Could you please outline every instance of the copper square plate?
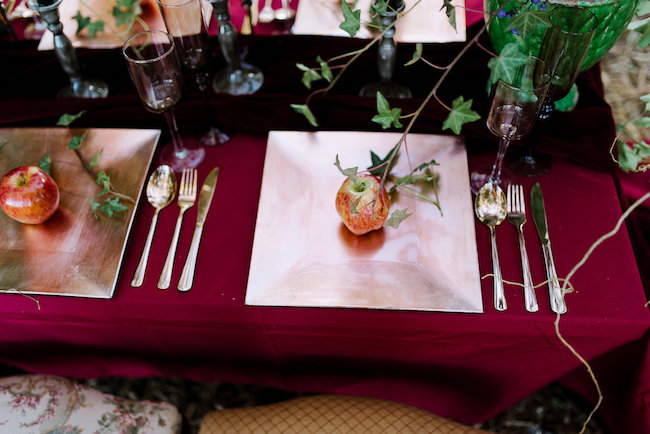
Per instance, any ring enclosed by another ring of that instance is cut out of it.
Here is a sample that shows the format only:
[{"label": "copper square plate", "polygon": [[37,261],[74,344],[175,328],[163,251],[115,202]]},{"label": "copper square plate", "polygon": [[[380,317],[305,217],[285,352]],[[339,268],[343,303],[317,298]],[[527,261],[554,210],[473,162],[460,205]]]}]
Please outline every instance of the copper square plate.
[{"label": "copper square plate", "polygon": [[[456,30],[450,25],[443,6],[443,0],[426,0],[419,3],[412,11],[405,15],[396,23],[394,39],[398,42],[423,43],[438,43],[461,42],[466,41],[465,0],[452,0],[456,13]],[[333,36],[350,37],[347,32],[339,28],[343,18],[340,0],[300,0],[297,8],[296,17],[292,32],[296,34]],[[362,25],[355,37],[370,39],[377,35],[377,30],[362,24],[371,22],[370,11],[371,0],[358,0],[352,9],[361,11],[361,21]],[[405,0],[405,11],[416,4],[416,0]]]},{"label": "copper square plate", "polygon": [[[96,49],[121,48],[128,37],[140,31],[147,29],[162,30],[166,29],[162,14],[156,0],[141,0],[139,5],[142,9],[139,19],[145,24],[144,27],[138,19],[131,29],[127,30],[125,25],[116,28],[116,21],[112,14],[112,9],[115,5],[115,1],[105,0],[65,0],[60,4],[59,9],[60,20],[63,25],[63,31],[74,47]],[[78,13],[89,17],[94,21],[101,19],[105,22],[105,30],[98,32],[92,39],[86,29],[77,35],[78,23],[73,17]],[[50,50],[54,48],[54,40],[52,32],[47,31],[43,34],[37,50]],[[209,27],[212,19],[213,8],[208,1],[202,0],[202,5],[206,26]]]},{"label": "copper square plate", "polygon": [[388,227],[363,236],[354,236],[343,225],[335,209],[335,196],[344,178],[333,164],[337,153],[343,167],[357,166],[362,169],[370,165],[370,150],[383,157],[398,141],[400,134],[360,132],[307,132],[273,131],[269,134],[245,304],[276,306],[342,307],[482,313],[482,299],[466,151],[462,142],[457,137],[408,134],[408,158],[403,147],[393,173],[402,175],[409,172],[409,160],[414,167],[433,158],[441,165],[434,168],[440,176],[439,196],[444,216],[430,203],[402,194],[391,204],[391,210],[407,208],[413,214],[396,229]]},{"label": "copper square plate", "polygon": [[14,168],[25,165],[38,165],[41,158],[49,152],[52,160],[51,173],[60,190],[60,207],[49,220],[39,225],[27,225],[14,221],[0,211],[0,292],[16,289],[26,293],[105,298],[112,297],[127,239],[134,215],[134,204],[126,203],[128,210],[114,214],[112,218],[102,217],[96,219],[88,202],[102,189],[84,169],[73,151],[68,149],[69,137],[88,133],[79,150],[88,162],[100,150],[104,150],[95,171],[107,173],[117,191],[138,200],[143,188],[148,169],[160,134],[160,130],[104,129],[70,130],[63,128],[17,128],[12,129],[0,129],[0,175]]}]

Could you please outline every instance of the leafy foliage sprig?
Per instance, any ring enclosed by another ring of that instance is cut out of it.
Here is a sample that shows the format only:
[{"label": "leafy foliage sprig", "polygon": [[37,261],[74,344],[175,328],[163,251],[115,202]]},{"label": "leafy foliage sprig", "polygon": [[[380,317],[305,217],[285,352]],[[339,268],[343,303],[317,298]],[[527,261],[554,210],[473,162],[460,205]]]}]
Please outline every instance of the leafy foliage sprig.
[{"label": "leafy foliage sprig", "polygon": [[77,29],[75,34],[79,35],[82,31],[87,30],[90,38],[95,38],[98,32],[105,32],[107,22],[103,19],[107,14],[113,17],[116,29],[121,29],[121,33],[126,33],[131,30],[135,23],[138,22],[146,29],[147,25],[140,17],[143,11],[140,4],[142,0],[115,0],[115,2],[108,5],[109,9],[99,12],[94,10],[84,1],[80,0],[80,5],[91,14],[85,16],[79,8],[73,18],[77,23]]},{"label": "leafy foliage sprig", "polygon": [[[82,143],[86,136],[85,132],[77,136],[72,136],[68,144],[68,149],[73,150],[87,173],[93,178],[96,183],[102,187],[101,191],[94,197],[89,199],[89,202],[94,214],[95,218],[99,218],[98,211],[110,218],[117,212],[125,211],[129,208],[121,202],[121,200],[135,205],[135,200],[129,196],[117,192],[111,183],[110,176],[103,171],[96,173],[94,169],[99,163],[103,151],[100,150],[94,154],[90,161],[86,161],[80,150]],[[76,114],[65,114],[60,117],[57,122],[57,126],[69,127],[71,123],[83,115],[86,111],[82,111]],[[49,173],[51,163],[51,159],[49,153],[41,159],[40,166],[43,170]]]}]

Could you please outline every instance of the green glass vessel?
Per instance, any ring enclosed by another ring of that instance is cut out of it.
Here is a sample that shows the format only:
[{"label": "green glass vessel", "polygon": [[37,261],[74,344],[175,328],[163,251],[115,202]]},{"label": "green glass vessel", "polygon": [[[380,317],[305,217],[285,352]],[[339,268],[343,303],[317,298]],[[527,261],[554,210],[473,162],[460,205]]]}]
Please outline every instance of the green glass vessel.
[{"label": "green glass vessel", "polygon": [[[499,53],[505,45],[511,42],[518,42],[523,49],[530,54],[537,55],[544,30],[543,24],[533,25],[537,20],[527,20],[526,24],[521,21],[520,14],[524,11],[529,10],[541,16],[558,5],[583,7],[588,9],[596,15],[599,21],[591,44],[581,68],[581,72],[594,65],[604,54],[608,52],[626,28],[633,17],[640,0],[548,0],[529,0],[518,2],[503,0],[484,0],[485,20],[489,20],[491,14],[497,14],[487,30],[494,49]],[[516,28],[516,24],[520,24],[520,28]]]}]

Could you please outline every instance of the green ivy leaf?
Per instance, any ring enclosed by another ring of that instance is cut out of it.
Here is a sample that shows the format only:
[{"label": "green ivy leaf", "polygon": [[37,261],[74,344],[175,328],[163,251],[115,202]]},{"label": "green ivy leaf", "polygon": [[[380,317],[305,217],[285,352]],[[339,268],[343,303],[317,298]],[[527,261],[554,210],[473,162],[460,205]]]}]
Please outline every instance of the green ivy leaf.
[{"label": "green ivy leaf", "polygon": [[632,22],[628,27],[628,29],[632,30],[641,34],[641,38],[638,42],[638,47],[643,48],[650,44],[650,17],[644,19]]},{"label": "green ivy leaf", "polygon": [[642,161],[650,158],[650,145],[644,142],[640,141],[634,143],[630,146],[621,140],[618,140],[618,158],[619,164],[624,171],[635,171]]},{"label": "green ivy leaf", "polygon": [[386,14],[388,10],[389,6],[387,0],[377,0],[376,2],[372,3],[372,9],[378,14]]},{"label": "green ivy leaf", "polygon": [[472,99],[465,101],[463,96],[458,96],[452,103],[452,110],[443,124],[443,130],[450,129],[456,134],[460,134],[463,125],[480,119],[480,114],[470,109],[473,101]]},{"label": "green ivy leaf", "polygon": [[361,11],[359,10],[352,11],[352,10],[345,0],[341,0],[341,6],[343,14],[344,20],[339,26],[342,30],[346,32],[351,36],[353,36],[359,31],[361,24],[360,15],[361,17]]},{"label": "green ivy leaf", "polygon": [[377,91],[377,110],[378,114],[374,116],[371,120],[381,125],[383,129],[391,128],[391,125],[397,128],[403,127],[399,120],[401,113],[401,109],[397,108],[391,109],[388,102],[381,92]]},{"label": "green ivy leaf", "polygon": [[359,197],[350,203],[350,211],[352,215],[354,215],[358,213],[358,207],[362,197]]},{"label": "green ivy leaf", "polygon": [[650,0],[642,0],[639,4],[636,11],[637,15],[637,16],[641,17],[645,15],[650,14]]},{"label": "green ivy leaf", "polygon": [[646,111],[650,111],[650,93],[640,97],[640,99],[641,101],[646,103],[645,110]]},{"label": "green ivy leaf", "polygon": [[49,152],[48,151],[41,159],[39,163],[39,167],[45,172],[49,174],[50,174],[51,164],[51,156]]},{"label": "green ivy leaf", "polygon": [[89,168],[93,168],[96,167],[99,162],[100,159],[103,152],[103,148],[102,150],[98,151],[92,158],[88,165]]},{"label": "green ivy leaf", "polygon": [[545,30],[550,24],[550,10],[532,10],[514,15],[509,24],[507,31],[514,29],[517,31],[517,40],[521,48],[522,52],[534,55],[539,55],[539,50]]},{"label": "green ivy leaf", "polygon": [[434,159],[433,159],[428,162],[423,163],[419,166],[416,168],[415,168],[413,172],[419,171],[423,170],[432,166],[439,166],[439,163]]},{"label": "green ivy leaf", "polygon": [[409,66],[417,62],[421,57],[423,48],[423,44],[421,43],[417,43],[416,46],[416,50],[413,54],[412,59],[407,62],[404,66]]},{"label": "green ivy leaf", "polygon": [[630,122],[634,125],[644,127],[650,127],[650,117],[643,117]]},{"label": "green ivy leaf", "polygon": [[456,22],[455,6],[451,3],[451,0],[443,0],[443,5],[440,10],[445,9],[450,25],[457,31]]},{"label": "green ivy leaf", "polygon": [[385,171],[388,170],[389,172],[397,161],[398,155],[394,158],[392,162],[390,167],[386,164],[395,150],[399,144],[398,143],[388,152],[384,158],[380,158],[377,154],[370,150],[371,161],[372,165],[367,168],[371,174],[380,178],[383,177]]},{"label": "green ivy leaf", "polygon": [[105,22],[102,20],[96,20],[98,21],[91,22],[88,27],[89,34],[90,38],[94,38],[95,37],[97,32],[100,31],[104,31]]},{"label": "green ivy leaf", "polygon": [[311,85],[312,81],[316,81],[323,78],[317,71],[308,67],[301,63],[297,63],[296,66],[303,72],[302,81],[306,88],[311,89]]},{"label": "green ivy leaf", "polygon": [[124,211],[128,209],[128,207],[119,202],[119,197],[115,196],[116,197],[108,198],[99,206],[99,210],[110,218],[116,212]]},{"label": "green ivy leaf", "polygon": [[137,16],[141,14],[142,10],[140,6],[140,0],[117,0],[116,5],[112,10],[112,14],[115,18],[116,26],[125,25],[129,30],[133,25]]},{"label": "green ivy leaf", "polygon": [[70,140],[68,144],[68,149],[73,150],[79,149],[81,145],[87,134],[85,131],[82,135],[78,136],[73,136]]},{"label": "green ivy leaf", "polygon": [[110,192],[110,178],[106,173],[102,171],[97,174],[96,179],[97,184],[102,185],[103,189],[100,193],[97,194],[97,196],[101,196]]},{"label": "green ivy leaf", "polygon": [[296,112],[303,115],[312,126],[316,127],[320,126],[319,125],[315,117],[309,108],[306,104],[290,104],[291,108]]},{"label": "green ivy leaf", "polygon": [[385,222],[383,226],[385,227],[389,226],[397,229],[402,222],[407,218],[412,215],[412,213],[408,213],[408,209],[398,209],[393,212]]},{"label": "green ivy leaf", "polygon": [[326,79],[328,82],[332,82],[333,76],[331,70],[327,62],[323,60],[319,55],[316,59],[319,64],[321,68],[321,73],[322,77]]},{"label": "green ivy leaf", "polygon": [[65,114],[61,115],[56,124],[56,126],[68,126],[75,120],[82,116],[85,112],[85,110],[83,110],[76,114]]},{"label": "green ivy leaf", "polygon": [[499,56],[491,59],[488,63],[491,73],[488,85],[488,91],[489,91],[493,83],[500,79],[507,83],[511,83],[514,81],[517,68],[522,65],[526,64],[529,60],[528,56],[519,49],[517,43],[513,42],[505,45]]},{"label": "green ivy leaf", "polygon": [[344,169],[342,168],[337,154],[335,158],[335,162],[334,164],[343,175],[349,178],[351,182],[356,182],[357,178],[356,174],[358,170],[358,166],[350,168]]},{"label": "green ivy leaf", "polygon": [[90,197],[89,202],[95,218],[98,219],[97,211],[100,205],[101,204],[97,202],[93,199],[95,198],[91,198]]},{"label": "green ivy leaf", "polygon": [[86,16],[82,15],[80,10],[78,10],[76,14],[72,18],[76,21],[78,26],[75,34],[78,35],[84,28],[88,27],[91,22],[91,18]]}]

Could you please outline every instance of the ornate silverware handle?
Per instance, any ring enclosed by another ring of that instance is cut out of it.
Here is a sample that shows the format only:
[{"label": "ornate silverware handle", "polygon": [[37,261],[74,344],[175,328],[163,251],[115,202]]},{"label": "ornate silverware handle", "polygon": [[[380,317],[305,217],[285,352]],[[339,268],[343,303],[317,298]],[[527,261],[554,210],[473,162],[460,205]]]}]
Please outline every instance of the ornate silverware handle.
[{"label": "ornate silverware handle", "polygon": [[493,281],[494,304],[495,310],[504,311],[507,309],[507,304],[505,296],[503,282],[500,267],[499,258],[496,240],[496,235],[494,227],[490,226],[491,252],[492,256],[493,272],[494,276]]},{"label": "ornate silverware handle", "polygon": [[203,223],[196,223],[195,229],[186,261],[178,284],[178,289],[181,291],[188,291],[192,288],[195,269],[203,227]]},{"label": "ornate silverware handle", "polygon": [[132,287],[140,287],[143,282],[146,269],[151,246],[157,222],[159,210],[156,209],[152,218],[151,222],[150,227],[142,254],[140,260],[133,277],[131,284]]},{"label": "ornate silverware handle", "polygon": [[177,249],[177,245],[182,224],[183,219],[184,211],[179,213],[174,231],[172,240],[158,284],[158,289],[167,289],[170,285],[174,261],[175,254]]},{"label": "ornate silverware handle", "polygon": [[561,287],[559,283],[555,266],[551,249],[550,242],[541,244],[544,256],[549,289],[550,302],[551,308],[553,312],[563,314],[567,312],[567,307],[564,300]]},{"label": "ornate silverware handle", "polygon": [[525,306],[527,311],[532,312],[537,312],[539,309],[533,285],[525,241],[522,229],[521,227],[518,232],[520,253],[521,259],[524,288]]}]

